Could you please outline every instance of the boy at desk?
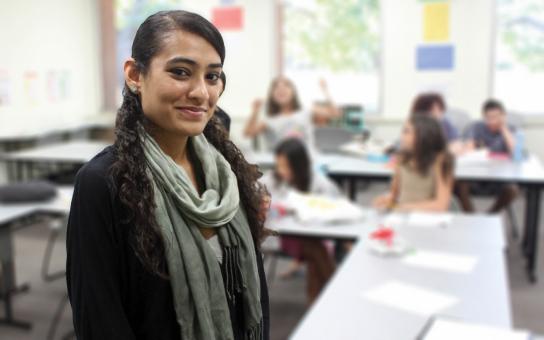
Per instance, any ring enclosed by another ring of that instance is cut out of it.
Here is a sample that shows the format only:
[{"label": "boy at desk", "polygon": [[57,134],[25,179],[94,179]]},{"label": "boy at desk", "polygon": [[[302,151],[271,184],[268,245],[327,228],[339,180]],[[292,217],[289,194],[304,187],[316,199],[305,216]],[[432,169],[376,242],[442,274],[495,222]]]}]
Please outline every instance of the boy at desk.
[{"label": "boy at desk", "polygon": [[395,169],[389,192],[376,198],[373,203],[374,207],[381,209],[392,209],[402,211],[446,211],[449,207],[453,184],[453,158],[449,151],[442,127],[436,119],[423,115],[413,115],[405,124],[402,132],[399,159]]},{"label": "boy at desk", "polygon": [[[483,120],[476,123],[472,126],[466,147],[466,151],[472,151],[476,149],[483,148],[488,149],[490,153],[510,155],[514,152],[516,141],[514,135],[515,131],[514,127],[508,124],[506,118],[506,112],[502,103],[494,99],[490,99],[485,102],[482,108]],[[485,191],[497,196],[496,200],[489,210],[490,214],[499,212],[506,207],[517,197],[519,190],[517,186],[513,184],[507,184],[499,186],[495,185],[475,188],[466,182],[459,182],[456,186],[457,193],[464,211],[469,212],[474,212],[474,207],[471,198],[471,191]]]}]

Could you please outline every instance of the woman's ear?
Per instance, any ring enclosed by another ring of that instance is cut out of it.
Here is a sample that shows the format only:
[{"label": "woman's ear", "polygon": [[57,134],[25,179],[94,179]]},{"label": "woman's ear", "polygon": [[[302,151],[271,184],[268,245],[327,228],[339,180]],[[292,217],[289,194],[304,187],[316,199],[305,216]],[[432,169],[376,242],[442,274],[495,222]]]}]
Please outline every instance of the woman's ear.
[{"label": "woman's ear", "polygon": [[137,66],[136,61],[132,58],[130,58],[125,61],[124,66],[124,72],[125,82],[130,90],[132,92],[136,94],[140,93],[141,79],[141,73]]}]

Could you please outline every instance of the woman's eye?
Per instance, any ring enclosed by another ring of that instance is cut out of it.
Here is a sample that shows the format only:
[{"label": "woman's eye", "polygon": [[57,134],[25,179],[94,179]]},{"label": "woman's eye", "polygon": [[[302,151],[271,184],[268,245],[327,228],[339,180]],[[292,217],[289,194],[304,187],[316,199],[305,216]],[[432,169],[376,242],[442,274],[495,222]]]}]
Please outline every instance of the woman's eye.
[{"label": "woman's eye", "polygon": [[219,74],[215,73],[211,73],[213,74],[208,74],[207,77],[208,80],[215,81],[219,80]]},{"label": "woman's eye", "polygon": [[182,69],[172,69],[170,72],[176,76],[188,76],[189,74],[186,70]]}]

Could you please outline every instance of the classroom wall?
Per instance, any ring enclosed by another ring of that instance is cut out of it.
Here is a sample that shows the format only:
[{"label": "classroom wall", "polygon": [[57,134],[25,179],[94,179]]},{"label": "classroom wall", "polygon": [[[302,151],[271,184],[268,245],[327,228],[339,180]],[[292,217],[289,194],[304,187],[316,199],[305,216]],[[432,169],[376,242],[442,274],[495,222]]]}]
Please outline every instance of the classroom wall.
[{"label": "classroom wall", "polygon": [[383,20],[383,98],[382,115],[389,117],[401,117],[405,116],[415,95],[419,92],[431,89],[443,92],[450,106],[466,111],[474,117],[478,116],[481,104],[491,93],[490,83],[491,77],[494,31],[494,0],[469,1],[465,0],[450,0],[450,42],[455,48],[454,70],[448,71],[417,71],[415,53],[417,45],[423,44],[423,2],[416,0],[381,0]]},{"label": "classroom wall", "polygon": [[0,44],[4,52],[0,54],[0,85],[9,89],[10,102],[0,104],[0,114],[3,121],[28,123],[55,124],[61,119],[71,120],[77,117],[97,114],[101,107],[102,97],[100,80],[101,76],[99,53],[99,21],[96,2],[92,0],[49,0],[45,1],[19,0],[4,4],[0,13],[0,21],[5,29],[0,30]]},{"label": "classroom wall", "polygon": [[[243,7],[243,26],[241,31],[221,31],[226,47],[226,57],[224,69],[227,76],[227,89],[218,103],[235,119],[244,119],[248,116],[253,99],[261,96],[267,91],[268,81],[277,73],[276,42],[276,21],[275,0],[266,1],[240,0],[233,3],[234,5]],[[188,2],[184,8],[198,13],[211,20],[211,9],[218,7],[220,2],[216,0],[202,0],[198,2]]]}]

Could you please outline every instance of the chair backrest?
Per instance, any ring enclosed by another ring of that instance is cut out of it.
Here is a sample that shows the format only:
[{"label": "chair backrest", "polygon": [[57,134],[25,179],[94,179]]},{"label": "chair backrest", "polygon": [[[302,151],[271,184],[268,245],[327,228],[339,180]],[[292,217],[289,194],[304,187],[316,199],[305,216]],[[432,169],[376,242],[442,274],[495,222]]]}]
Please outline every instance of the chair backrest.
[{"label": "chair backrest", "polygon": [[467,127],[471,125],[472,120],[469,114],[465,110],[455,108],[451,108],[447,110],[446,116],[451,123],[461,135],[467,128]]},{"label": "chair backrest", "polygon": [[315,144],[317,149],[323,152],[334,152],[339,150],[341,146],[353,140],[356,133],[341,127],[316,127],[314,130]]}]

